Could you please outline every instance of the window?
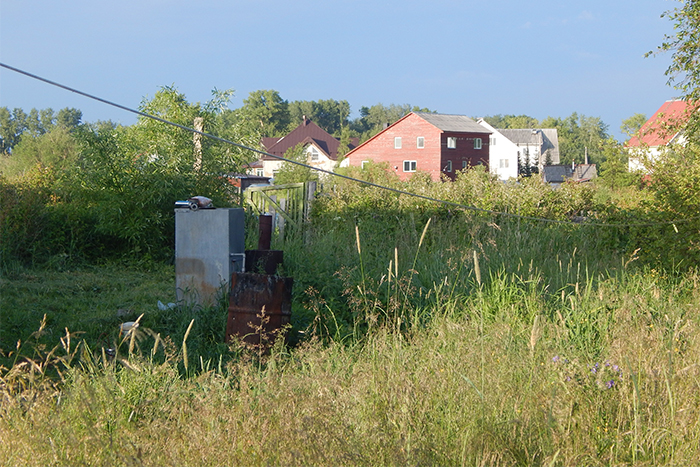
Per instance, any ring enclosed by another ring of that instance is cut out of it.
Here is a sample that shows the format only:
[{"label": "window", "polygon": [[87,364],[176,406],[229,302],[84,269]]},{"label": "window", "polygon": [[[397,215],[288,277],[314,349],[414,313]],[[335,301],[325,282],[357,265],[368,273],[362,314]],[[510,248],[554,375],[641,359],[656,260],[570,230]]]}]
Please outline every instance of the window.
[{"label": "window", "polygon": [[475,138],[474,141],[474,149],[482,149],[482,139],[480,138]]},{"label": "window", "polygon": [[308,152],[310,155],[310,160],[313,161],[318,161],[319,159],[319,153],[317,149],[315,147],[311,146],[310,147]]},{"label": "window", "polygon": [[258,168],[257,170],[256,168],[256,176],[262,177],[263,175],[264,177],[264,170],[262,168]]},{"label": "window", "polygon": [[453,168],[451,159],[450,161],[449,159],[447,162],[446,168],[445,166],[445,171],[451,173]]},{"label": "window", "polygon": [[447,145],[448,149],[455,149],[456,147],[456,142],[457,138],[455,137],[448,137],[447,140]]},{"label": "window", "polygon": [[361,168],[364,169],[365,167],[369,162],[370,161],[362,161],[361,164]]},{"label": "window", "polygon": [[509,168],[509,160],[507,159],[500,159],[500,168]]},{"label": "window", "polygon": [[494,137],[490,137],[489,140],[489,144],[492,146],[496,145],[496,138]]},{"label": "window", "polygon": [[421,137],[417,137],[417,148],[421,149],[425,147],[424,137],[420,136]]},{"label": "window", "polygon": [[405,160],[407,161],[403,161],[403,172],[415,172],[417,167],[417,162],[415,161]]},{"label": "window", "polygon": [[463,170],[467,169],[468,163],[466,160],[463,160],[462,163],[462,170]]},{"label": "window", "polygon": [[395,149],[401,149],[402,145],[401,137],[395,137],[394,140],[394,145]]}]

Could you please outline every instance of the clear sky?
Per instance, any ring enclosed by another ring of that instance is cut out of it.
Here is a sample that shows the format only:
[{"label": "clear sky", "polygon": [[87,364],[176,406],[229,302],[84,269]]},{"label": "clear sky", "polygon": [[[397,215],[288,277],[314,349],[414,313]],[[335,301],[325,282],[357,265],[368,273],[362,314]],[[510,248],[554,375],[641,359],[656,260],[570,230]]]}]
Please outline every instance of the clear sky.
[{"label": "clear sky", "polygon": [[[644,59],[644,54],[656,48],[673,27],[661,14],[681,4],[666,0],[480,0],[322,0],[293,1],[285,0],[130,0],[108,1],[84,0],[0,0],[0,62],[135,109],[144,97],[152,97],[161,86],[173,85],[193,102],[210,100],[212,88],[236,90],[230,108],[240,107],[250,91],[274,88],[287,101],[330,99],[349,101],[354,118],[361,107],[377,104],[411,104],[444,113],[477,117],[499,114],[524,114],[540,119],[550,116],[564,118],[574,112],[602,119],[617,138],[622,120],[638,112],[651,116],[664,101],[678,95],[663,75],[671,60],[668,54]],[[136,116],[0,68],[0,107],[31,109],[74,107],[83,110],[83,121],[110,120],[124,124],[134,124]]]}]

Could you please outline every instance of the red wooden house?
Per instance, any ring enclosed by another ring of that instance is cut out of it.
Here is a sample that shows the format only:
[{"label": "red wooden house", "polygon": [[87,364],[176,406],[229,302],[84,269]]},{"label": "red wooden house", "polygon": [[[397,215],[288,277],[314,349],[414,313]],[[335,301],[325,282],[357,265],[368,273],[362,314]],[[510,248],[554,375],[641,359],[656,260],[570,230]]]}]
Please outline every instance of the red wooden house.
[{"label": "red wooden house", "polygon": [[476,165],[485,165],[488,169],[489,153],[489,136],[491,132],[466,116],[411,112],[347,154],[341,166],[361,166],[370,161],[377,163],[388,163],[389,167],[404,181],[418,171],[428,172],[433,180],[440,180],[442,175],[454,180],[457,171]]}]

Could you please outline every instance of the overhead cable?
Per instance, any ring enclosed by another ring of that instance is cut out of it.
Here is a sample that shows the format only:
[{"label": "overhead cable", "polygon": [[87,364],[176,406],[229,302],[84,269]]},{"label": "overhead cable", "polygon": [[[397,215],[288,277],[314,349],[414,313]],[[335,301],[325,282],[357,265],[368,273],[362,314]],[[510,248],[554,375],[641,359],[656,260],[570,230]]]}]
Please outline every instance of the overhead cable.
[{"label": "overhead cable", "polygon": [[386,186],[316,167],[257,149],[189,127],[134,109],[116,103],[45,78],[1,62],[0,66],[7,69],[31,78],[116,108],[196,134],[252,152],[306,168],[335,177],[362,184],[402,195],[409,196],[457,208],[493,215],[546,223],[612,227],[636,227],[660,225],[674,225],[692,221],[700,218],[698,217],[651,223],[624,223],[618,224],[586,221],[582,222],[577,222],[569,220],[558,220],[532,216],[528,216],[491,210],[439,199]]}]

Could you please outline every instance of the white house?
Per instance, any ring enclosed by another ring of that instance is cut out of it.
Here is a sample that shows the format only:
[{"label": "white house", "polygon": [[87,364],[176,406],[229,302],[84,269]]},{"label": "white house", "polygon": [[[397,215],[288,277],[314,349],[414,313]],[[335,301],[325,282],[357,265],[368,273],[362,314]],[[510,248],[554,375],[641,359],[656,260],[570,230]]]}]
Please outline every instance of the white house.
[{"label": "white house", "polygon": [[655,113],[625,145],[630,153],[628,167],[630,172],[638,171],[648,172],[650,163],[658,159],[667,148],[675,144],[683,145],[687,141],[681,129],[687,121],[692,108],[685,100],[668,100]]},{"label": "white house", "polygon": [[528,159],[531,166],[537,166],[541,174],[544,165],[559,164],[560,160],[558,140],[558,134],[556,129],[495,129],[483,119],[479,119],[478,123],[492,132],[490,151],[490,172],[498,175],[501,180],[518,177],[518,160],[524,162]]},{"label": "white house", "polygon": [[518,176],[518,162],[519,150],[518,146],[507,138],[496,129],[489,124],[482,118],[476,122],[491,132],[490,138],[489,167],[491,173],[498,176],[500,180],[504,181]]}]

